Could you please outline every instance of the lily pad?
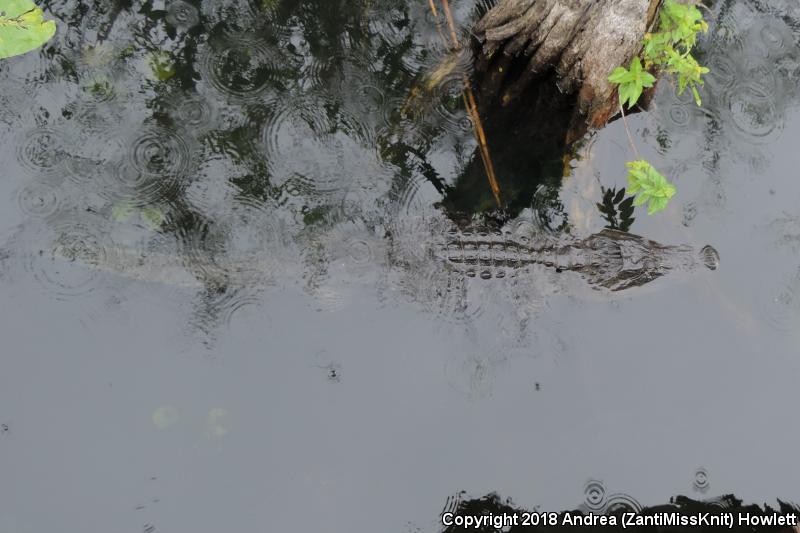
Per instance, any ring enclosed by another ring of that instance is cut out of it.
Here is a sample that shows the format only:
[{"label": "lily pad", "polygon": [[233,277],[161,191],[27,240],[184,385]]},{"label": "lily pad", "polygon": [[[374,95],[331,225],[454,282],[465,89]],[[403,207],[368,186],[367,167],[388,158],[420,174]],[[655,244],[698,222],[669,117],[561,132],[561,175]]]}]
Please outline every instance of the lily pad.
[{"label": "lily pad", "polygon": [[55,21],[43,21],[43,11],[30,0],[4,0],[0,5],[0,59],[20,55],[40,47],[55,35],[56,28]]}]

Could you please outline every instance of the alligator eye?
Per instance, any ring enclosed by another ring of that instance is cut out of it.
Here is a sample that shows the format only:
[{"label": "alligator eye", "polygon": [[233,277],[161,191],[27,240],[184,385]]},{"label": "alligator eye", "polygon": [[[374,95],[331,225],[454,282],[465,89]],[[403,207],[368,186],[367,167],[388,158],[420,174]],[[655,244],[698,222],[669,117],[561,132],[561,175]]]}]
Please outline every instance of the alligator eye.
[{"label": "alligator eye", "polygon": [[718,251],[710,245],[705,245],[699,252],[699,257],[704,266],[710,270],[716,270],[719,266],[720,261],[720,257]]}]

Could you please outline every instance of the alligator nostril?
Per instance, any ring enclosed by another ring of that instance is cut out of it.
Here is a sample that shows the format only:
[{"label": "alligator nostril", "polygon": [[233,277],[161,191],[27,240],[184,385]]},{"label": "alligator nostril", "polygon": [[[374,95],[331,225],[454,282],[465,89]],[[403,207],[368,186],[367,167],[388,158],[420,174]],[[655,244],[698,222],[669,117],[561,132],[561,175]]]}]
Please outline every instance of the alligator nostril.
[{"label": "alligator nostril", "polygon": [[699,253],[699,257],[702,263],[710,270],[716,270],[719,266],[720,261],[720,257],[718,252],[713,246],[707,245],[701,249]]}]

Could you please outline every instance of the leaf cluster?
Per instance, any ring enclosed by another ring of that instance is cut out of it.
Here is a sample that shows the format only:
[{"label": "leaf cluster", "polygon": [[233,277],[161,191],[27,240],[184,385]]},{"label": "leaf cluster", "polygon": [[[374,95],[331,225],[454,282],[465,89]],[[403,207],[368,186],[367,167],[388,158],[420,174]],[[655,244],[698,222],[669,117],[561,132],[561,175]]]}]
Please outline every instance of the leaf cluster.
[{"label": "leaf cluster", "polygon": [[657,32],[645,34],[643,45],[644,67],[638,57],[633,58],[629,68],[617,67],[608,78],[611,82],[619,85],[619,98],[621,107],[627,104],[629,109],[636,104],[644,89],[653,86],[656,78],[647,71],[653,67],[677,76],[679,85],[678,93],[682,94],[687,87],[691,90],[697,105],[702,105],[698,87],[703,85],[702,76],[710,70],[698,64],[691,52],[696,43],[698,33],[708,31],[708,26],[697,7],[690,4],[681,4],[674,0],[666,0],[660,12],[659,28]]},{"label": "leaf cluster", "polygon": [[624,187],[617,192],[615,188],[607,189],[603,189],[603,198],[602,203],[595,204],[603,217],[608,223],[607,228],[623,231],[628,231],[635,219],[633,215],[635,208],[633,204],[634,199],[633,195],[625,198],[626,190]]},{"label": "leaf cluster", "polygon": [[679,3],[674,0],[667,0],[660,12],[660,26],[659,31],[670,35],[671,41],[684,48],[685,51],[690,51],[692,47],[696,44],[696,37],[699,32],[707,32],[708,26],[696,5]]},{"label": "leaf cluster", "polygon": [[633,205],[638,206],[648,203],[648,214],[653,214],[664,209],[672,197],[676,192],[676,188],[646,160],[638,160],[626,163],[628,170],[628,192],[637,195]]},{"label": "leaf cluster", "polygon": [[56,29],[55,21],[43,21],[43,11],[30,0],[3,0],[0,4],[0,59],[20,55],[35,49],[41,46],[54,36]]},{"label": "leaf cluster", "polygon": [[679,85],[678,94],[682,94],[687,87],[691,90],[697,105],[702,105],[698,87],[703,85],[702,76],[710,71],[707,67],[700,66],[691,53],[699,33],[708,31],[708,25],[703,18],[701,12],[695,5],[678,3],[674,0],[667,0],[660,12],[659,32],[646,34],[644,40],[644,50],[645,68],[655,67],[677,76]]}]

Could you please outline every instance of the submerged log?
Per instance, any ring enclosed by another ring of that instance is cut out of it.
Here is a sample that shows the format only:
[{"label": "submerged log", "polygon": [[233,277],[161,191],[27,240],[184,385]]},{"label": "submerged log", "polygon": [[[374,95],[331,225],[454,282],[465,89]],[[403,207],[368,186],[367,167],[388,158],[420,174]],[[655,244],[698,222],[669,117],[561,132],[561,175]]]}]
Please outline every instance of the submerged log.
[{"label": "submerged log", "polygon": [[613,69],[621,65],[628,65],[631,59],[640,52],[645,33],[652,25],[662,0],[501,0],[478,21],[473,33],[482,45],[476,67],[480,93],[485,103],[497,101],[502,105],[507,105],[520,97],[530,85],[548,73],[555,73],[559,89],[564,93],[577,95],[576,110],[590,127],[601,128],[617,110],[616,87],[606,79]]}]

